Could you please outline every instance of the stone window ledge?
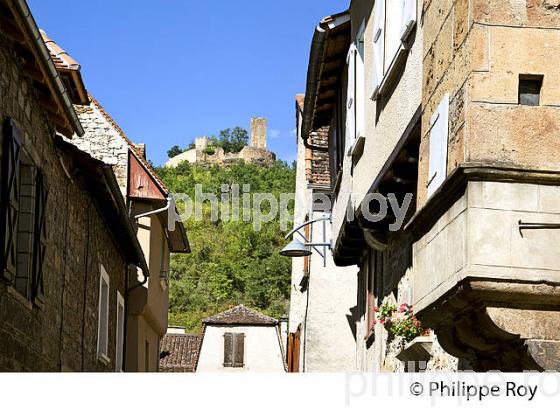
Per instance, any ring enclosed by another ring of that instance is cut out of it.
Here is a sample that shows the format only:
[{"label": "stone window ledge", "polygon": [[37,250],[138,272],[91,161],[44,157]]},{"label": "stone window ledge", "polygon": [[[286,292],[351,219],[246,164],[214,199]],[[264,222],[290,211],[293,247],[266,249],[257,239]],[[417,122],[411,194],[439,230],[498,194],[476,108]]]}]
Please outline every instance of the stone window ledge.
[{"label": "stone window ledge", "polygon": [[401,351],[396,355],[397,359],[405,363],[415,362],[416,363],[424,363],[424,367],[427,362],[431,359],[432,353],[432,348],[434,339],[432,335],[422,336],[417,337],[413,340],[402,347]]}]

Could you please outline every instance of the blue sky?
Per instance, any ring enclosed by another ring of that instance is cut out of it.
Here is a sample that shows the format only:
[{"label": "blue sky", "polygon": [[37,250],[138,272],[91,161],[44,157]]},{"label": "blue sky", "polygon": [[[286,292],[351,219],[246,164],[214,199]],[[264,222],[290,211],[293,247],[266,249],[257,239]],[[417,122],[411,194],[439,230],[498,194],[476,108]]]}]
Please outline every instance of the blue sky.
[{"label": "blue sky", "polygon": [[218,134],[219,130],[238,125],[248,129],[251,116],[266,116],[269,121],[268,147],[289,163],[295,159],[295,124],[294,95],[304,91],[310,43],[314,28],[323,16],[342,11],[348,7],[349,0],[159,0],[92,0],[86,1],[50,0],[27,0],[38,24],[54,40],[80,63],[87,88],[111,114],[132,140],[148,144],[148,157],[158,166],[166,160],[166,151],[173,145],[186,146],[196,136]]}]

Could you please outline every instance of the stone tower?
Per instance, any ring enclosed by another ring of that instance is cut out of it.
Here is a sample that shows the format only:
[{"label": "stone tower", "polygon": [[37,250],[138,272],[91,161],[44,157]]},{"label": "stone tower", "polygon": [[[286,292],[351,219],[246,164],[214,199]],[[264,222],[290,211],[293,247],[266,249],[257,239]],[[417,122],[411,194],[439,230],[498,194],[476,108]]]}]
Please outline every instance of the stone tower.
[{"label": "stone tower", "polygon": [[250,146],[255,148],[266,149],[267,127],[267,118],[251,118],[250,131]]}]

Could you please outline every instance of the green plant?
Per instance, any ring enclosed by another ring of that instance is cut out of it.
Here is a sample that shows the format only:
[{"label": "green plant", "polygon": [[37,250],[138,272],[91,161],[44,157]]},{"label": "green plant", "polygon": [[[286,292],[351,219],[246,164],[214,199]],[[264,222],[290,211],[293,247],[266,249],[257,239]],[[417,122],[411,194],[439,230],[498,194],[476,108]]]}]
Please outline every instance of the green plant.
[{"label": "green plant", "polygon": [[374,310],[377,314],[377,320],[380,324],[384,324],[387,320],[391,319],[393,315],[397,310],[397,309],[396,305],[388,303],[384,303],[380,308],[375,307]]},{"label": "green plant", "polygon": [[208,155],[213,155],[217,152],[216,151],[215,147],[211,146],[210,146],[206,148],[205,148],[203,152]]},{"label": "green plant", "polygon": [[404,342],[410,342],[415,338],[421,335],[424,331],[420,323],[414,315],[406,315],[399,319],[394,321],[391,326],[391,331],[394,335],[402,338]]},{"label": "green plant", "polygon": [[391,303],[384,303],[380,308],[373,308],[377,315],[374,325],[375,324],[387,325],[388,329],[394,336],[402,338],[403,342],[409,342],[415,338],[422,335],[425,331],[422,327],[420,322],[413,313],[412,306],[405,304],[401,304],[397,309],[397,306]]}]

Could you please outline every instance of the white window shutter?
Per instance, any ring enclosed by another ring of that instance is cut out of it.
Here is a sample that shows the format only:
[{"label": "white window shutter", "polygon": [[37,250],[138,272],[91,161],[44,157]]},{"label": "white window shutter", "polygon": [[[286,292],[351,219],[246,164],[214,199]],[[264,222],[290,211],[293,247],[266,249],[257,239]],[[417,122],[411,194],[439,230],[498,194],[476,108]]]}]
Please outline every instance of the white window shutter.
[{"label": "white window shutter", "polygon": [[377,98],[380,86],[383,79],[384,73],[385,36],[385,0],[376,0],[375,4],[374,13],[373,49],[373,61],[374,65],[373,74],[373,87],[372,98]]},{"label": "white window shutter", "polygon": [[431,127],[429,139],[429,175],[427,183],[428,193],[428,198],[440,187],[446,178],[447,170],[448,136],[449,96],[446,94],[433,115],[431,121]]},{"label": "white window shutter", "polygon": [[417,0],[401,0],[402,11],[401,18],[401,40],[406,41],[416,22],[417,10]]},{"label": "white window shutter", "polygon": [[356,52],[357,50],[355,44],[352,44],[348,53],[347,62],[348,71],[347,90],[346,113],[346,142],[347,152],[351,154],[356,135],[355,122],[356,103],[355,102],[355,84],[356,62]]}]

